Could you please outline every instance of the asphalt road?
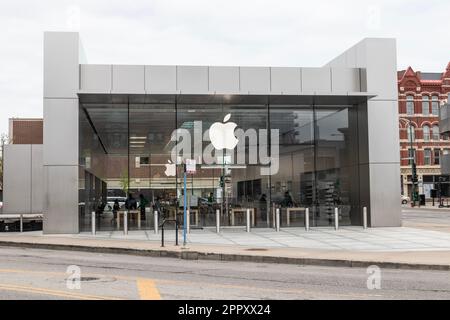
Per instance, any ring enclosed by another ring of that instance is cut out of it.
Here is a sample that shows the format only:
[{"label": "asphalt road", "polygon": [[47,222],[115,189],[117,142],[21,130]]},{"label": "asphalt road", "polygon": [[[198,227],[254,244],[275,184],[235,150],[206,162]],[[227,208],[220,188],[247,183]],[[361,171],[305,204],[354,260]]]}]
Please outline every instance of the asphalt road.
[{"label": "asphalt road", "polygon": [[[381,270],[381,289],[368,290],[367,285],[368,274],[364,268],[344,268],[210,261],[195,261],[166,258],[154,258],[124,255],[89,253],[83,252],[0,247],[0,299],[188,299],[371,299],[450,299],[450,273],[437,271]],[[81,278],[79,290],[76,281],[70,280],[67,271],[68,266],[76,266],[80,268]]]}]

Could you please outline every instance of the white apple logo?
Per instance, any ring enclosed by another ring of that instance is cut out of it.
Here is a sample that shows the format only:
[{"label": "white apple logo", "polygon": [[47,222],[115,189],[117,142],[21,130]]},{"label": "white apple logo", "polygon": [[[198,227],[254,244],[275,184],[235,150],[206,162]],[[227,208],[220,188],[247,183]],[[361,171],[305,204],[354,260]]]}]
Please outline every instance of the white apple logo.
[{"label": "white apple logo", "polygon": [[170,176],[175,176],[176,170],[176,166],[169,160],[168,159],[168,164],[165,165],[166,169],[164,173],[165,173],[165,175],[169,177]]},{"label": "white apple logo", "polygon": [[229,149],[231,150],[235,148],[239,140],[235,137],[234,131],[238,124],[231,122],[226,123],[230,118],[232,114],[227,114],[224,118],[223,123],[217,122],[212,124],[209,130],[209,134],[211,142],[215,149],[220,150],[225,149]]}]

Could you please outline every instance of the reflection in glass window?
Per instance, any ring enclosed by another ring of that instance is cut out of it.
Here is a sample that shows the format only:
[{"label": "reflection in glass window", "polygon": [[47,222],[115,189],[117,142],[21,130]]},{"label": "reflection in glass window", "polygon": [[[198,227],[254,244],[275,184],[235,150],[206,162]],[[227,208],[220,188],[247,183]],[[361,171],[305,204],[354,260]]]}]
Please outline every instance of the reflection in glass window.
[{"label": "reflection in glass window", "polygon": [[439,114],[439,97],[437,96],[433,96],[432,99],[432,114],[438,116]]},{"label": "reflection in glass window", "polygon": [[441,150],[439,149],[434,149],[434,165],[439,165],[440,163],[440,156]]},{"label": "reflection in glass window", "polygon": [[408,164],[411,165],[415,159],[416,158],[415,149],[409,148],[408,151]]},{"label": "reflection in glass window", "polygon": [[358,193],[357,187],[358,183],[356,177],[358,176],[357,167],[352,164],[357,163],[357,155],[354,151],[357,144],[357,124],[350,119],[354,119],[357,113],[356,108],[348,107],[339,108],[333,107],[317,106],[316,111],[316,174],[317,178],[316,191],[316,200],[318,204],[317,210],[319,225],[329,225],[332,220],[333,207],[340,206],[343,222],[354,219],[351,213],[351,199],[350,195]]},{"label": "reflection in glass window", "polygon": [[439,127],[437,125],[433,125],[432,130],[432,139],[438,141],[440,138]]},{"label": "reflection in glass window", "polygon": [[428,125],[424,125],[423,128],[423,137],[424,141],[429,141],[430,139],[430,127]]},{"label": "reflection in glass window", "polygon": [[431,165],[431,149],[424,149],[424,165]]},{"label": "reflection in glass window", "polygon": [[428,116],[430,112],[429,97],[430,96],[423,96],[422,99],[422,113],[424,116]]},{"label": "reflection in glass window", "polygon": [[408,95],[406,99],[406,110],[408,115],[414,115],[414,97],[412,95]]},{"label": "reflection in glass window", "polygon": [[[150,229],[153,225],[153,207],[166,216],[175,217],[183,203],[183,167],[171,161],[171,152],[176,144],[171,138],[175,129],[181,128],[189,132],[192,139],[190,145],[192,157],[198,159],[211,144],[210,135],[206,133],[212,124],[226,122],[226,115],[231,114],[229,121],[237,124],[237,129],[249,133],[276,129],[279,134],[279,166],[273,175],[261,175],[261,168],[269,168],[267,164],[253,163],[249,157],[261,157],[261,150],[267,150],[267,142],[246,133],[244,146],[238,145],[233,153],[235,164],[240,147],[247,161],[226,167],[229,155],[223,156],[210,149],[221,160],[212,165],[198,161],[195,175],[189,175],[187,179],[187,200],[192,207],[192,217],[198,213],[198,226],[215,226],[215,211],[221,209],[224,225],[245,225],[245,215],[240,208],[255,208],[255,226],[266,227],[273,223],[271,212],[274,204],[280,206],[282,213],[282,226],[287,224],[286,216],[288,208],[297,207],[290,214],[290,226],[304,226],[304,211],[297,208],[311,207],[311,226],[327,226],[333,223],[335,206],[339,207],[342,225],[361,225],[360,182],[358,159],[358,107],[351,105],[271,105],[260,99],[224,103],[203,101],[196,103],[195,99],[174,102],[172,98],[156,99],[152,103],[142,103],[139,99],[132,103],[80,104],[79,143],[80,165],[79,179],[80,231],[90,230],[91,213],[106,199],[108,203],[98,226],[102,230],[121,230],[123,223],[123,209],[126,197],[130,194],[139,199],[140,195],[149,201],[145,209],[140,211],[141,229]],[[138,222],[134,214],[128,226],[131,229],[139,229]],[[116,199],[119,203],[121,210],[112,210]],[[252,146],[259,152],[249,152]]]}]

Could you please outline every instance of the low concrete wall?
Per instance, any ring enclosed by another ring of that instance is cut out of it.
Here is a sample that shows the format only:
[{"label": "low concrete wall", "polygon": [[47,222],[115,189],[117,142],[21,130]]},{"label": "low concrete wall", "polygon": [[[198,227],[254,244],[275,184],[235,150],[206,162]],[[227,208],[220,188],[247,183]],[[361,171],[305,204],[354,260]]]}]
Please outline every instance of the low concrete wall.
[{"label": "low concrete wall", "polygon": [[3,213],[42,213],[43,209],[43,168],[42,145],[13,145],[5,145],[4,156],[4,187],[3,198],[4,202],[3,209]]}]

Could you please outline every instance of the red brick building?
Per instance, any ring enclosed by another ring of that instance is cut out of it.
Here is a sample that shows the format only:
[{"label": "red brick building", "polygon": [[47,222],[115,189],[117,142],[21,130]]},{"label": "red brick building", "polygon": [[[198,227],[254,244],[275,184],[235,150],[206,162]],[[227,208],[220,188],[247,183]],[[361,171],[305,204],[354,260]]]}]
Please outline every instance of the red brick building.
[{"label": "red brick building", "polygon": [[[450,151],[450,141],[448,136],[439,136],[439,107],[449,99],[450,87],[450,62],[443,73],[427,73],[413,70],[410,66],[407,70],[398,71],[399,116],[401,171],[401,178],[402,194],[411,196],[411,167],[410,158],[414,156],[417,169],[419,193],[430,197],[430,189],[437,188],[436,184],[441,173],[440,166],[440,161],[443,152]],[[443,189],[443,195],[448,195],[448,186]],[[411,129],[408,128],[411,123]]]},{"label": "red brick building", "polygon": [[9,118],[9,142],[12,144],[43,144],[43,118]]}]

